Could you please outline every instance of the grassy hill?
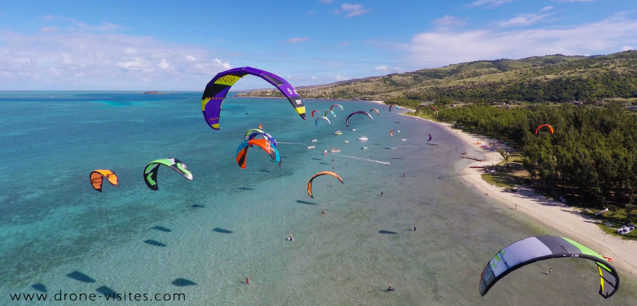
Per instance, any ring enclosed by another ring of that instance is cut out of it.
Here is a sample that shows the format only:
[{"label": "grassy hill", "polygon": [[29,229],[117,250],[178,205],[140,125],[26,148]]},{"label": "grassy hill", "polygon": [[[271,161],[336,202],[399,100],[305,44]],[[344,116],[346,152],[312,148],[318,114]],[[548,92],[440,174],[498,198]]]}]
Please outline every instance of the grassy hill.
[{"label": "grassy hill", "polygon": [[[302,98],[355,99],[375,100],[405,100],[420,101],[433,100],[441,104],[452,103],[456,101],[469,102],[498,102],[515,101],[538,102],[564,102],[575,101],[593,102],[605,99],[620,98],[624,99],[637,98],[637,51],[629,51],[601,56],[574,56],[554,55],[513,60],[504,59],[488,61],[479,61],[450,65],[442,68],[424,69],[411,72],[344,81],[323,85],[296,87],[297,91]],[[281,95],[274,89],[251,91],[240,96],[274,96]]]}]

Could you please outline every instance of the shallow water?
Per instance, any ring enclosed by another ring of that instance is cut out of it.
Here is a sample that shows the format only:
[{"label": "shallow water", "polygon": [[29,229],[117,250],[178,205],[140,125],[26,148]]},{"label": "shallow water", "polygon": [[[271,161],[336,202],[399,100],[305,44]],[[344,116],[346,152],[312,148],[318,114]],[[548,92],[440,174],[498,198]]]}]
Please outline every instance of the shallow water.
[{"label": "shallow water", "polygon": [[[584,260],[561,259],[540,262],[518,270],[496,284],[484,298],[478,292],[478,278],[487,261],[501,248],[524,237],[547,234],[559,235],[486,198],[461,182],[457,174],[467,163],[459,153],[472,149],[437,125],[392,113],[383,105],[357,101],[338,101],[346,110],[335,112],[331,127],[320,121],[318,128],[309,114],[314,108],[324,113],[334,101],[306,100],[308,119],[303,122],[285,99],[227,99],[224,104],[218,132],[207,127],[200,112],[200,93],[182,93],[160,96],[110,92],[0,92],[1,163],[0,168],[0,300],[9,301],[9,293],[119,293],[130,302],[135,295],[184,293],[187,304],[340,305],[361,304],[384,305],[565,305],[637,305],[634,281],[623,278],[619,292],[611,299],[605,300],[597,294],[598,278],[594,265]],[[278,166],[258,148],[249,149],[246,169],[240,169],[233,159],[246,130],[259,125],[278,140],[283,165]],[[189,182],[167,167],[159,170],[159,191],[150,191],[142,181],[142,172],[148,161],[173,156],[187,164],[195,179]],[[101,168],[113,169],[121,179],[119,188],[105,184],[102,194],[93,190],[88,181],[89,172]],[[307,195],[306,182],[316,171],[335,170],[346,184],[326,176],[314,180],[314,200]],[[346,128],[345,115],[357,110],[369,111],[373,106],[381,111],[373,120],[357,114]],[[425,145],[426,134],[432,134],[438,146]],[[390,282],[397,291],[383,291]],[[290,233],[296,238],[292,243],[284,240]],[[370,138],[365,142],[356,141],[361,135]],[[333,147],[343,151],[323,154]],[[398,150],[387,150],[384,146],[397,146]],[[332,135],[337,130],[344,131],[342,136]],[[552,275],[542,273],[552,266]],[[242,283],[250,275],[251,285]],[[107,303],[102,296],[96,303]]]}]

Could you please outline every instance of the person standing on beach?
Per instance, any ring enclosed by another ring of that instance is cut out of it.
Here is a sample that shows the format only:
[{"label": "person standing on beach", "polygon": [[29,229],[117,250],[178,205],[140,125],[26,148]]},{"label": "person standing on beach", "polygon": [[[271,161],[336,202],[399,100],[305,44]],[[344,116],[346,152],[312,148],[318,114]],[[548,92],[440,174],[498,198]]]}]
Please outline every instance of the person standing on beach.
[{"label": "person standing on beach", "polygon": [[246,285],[249,285],[250,280],[249,277],[250,276],[247,276],[245,282]]},{"label": "person standing on beach", "polygon": [[381,198],[382,196],[383,198],[383,194],[384,194],[382,190],[380,193]]}]

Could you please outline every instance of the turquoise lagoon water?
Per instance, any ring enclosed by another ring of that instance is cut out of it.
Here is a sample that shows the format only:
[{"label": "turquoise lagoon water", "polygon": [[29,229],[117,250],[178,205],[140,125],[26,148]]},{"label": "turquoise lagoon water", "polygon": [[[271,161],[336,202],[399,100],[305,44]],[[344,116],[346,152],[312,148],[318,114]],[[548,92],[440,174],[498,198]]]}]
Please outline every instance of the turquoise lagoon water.
[{"label": "turquoise lagoon water", "polygon": [[[457,172],[468,164],[459,153],[480,154],[434,124],[402,116],[382,105],[358,101],[305,100],[309,119],[302,121],[286,100],[229,98],[225,101],[218,132],[206,126],[200,111],[200,92],[153,96],[123,92],[4,92],[0,94],[0,159],[0,304],[12,304],[9,294],[18,293],[76,294],[120,293],[125,299],[119,303],[136,304],[135,293],[141,299],[183,293],[182,301],[164,302],[177,305],[505,305],[636,305],[637,297],[635,282],[624,276],[620,292],[607,301],[597,294],[599,281],[593,264],[583,260],[550,260],[527,266],[499,281],[484,298],[478,292],[478,278],[487,261],[502,247],[528,236],[558,233],[540,226],[491,201],[460,181]],[[234,156],[246,130],[260,125],[277,139],[282,160],[280,167],[258,148],[249,149],[246,170],[237,167]],[[195,179],[190,182],[166,167],[159,170],[159,191],[148,190],[141,177],[146,163],[166,156],[181,159],[191,170]],[[119,176],[120,188],[105,184],[103,193],[94,191],[89,184],[89,172],[102,168],[114,170]],[[334,103],[341,103],[345,110],[337,111],[330,127],[321,121],[317,127],[309,113],[315,109],[324,112]],[[315,172],[334,169],[346,184],[326,176],[315,179],[313,200],[306,193],[306,182]],[[364,116],[352,117],[349,128],[345,126],[345,115],[357,110],[368,111],[375,106],[381,113],[373,122]],[[426,146],[425,134],[432,134],[439,146]],[[88,304],[110,304],[103,296]],[[397,289],[393,293],[384,291],[389,282]],[[290,233],[296,238],[292,243],[284,240]],[[343,151],[323,154],[333,147]],[[334,136],[335,130],[343,130],[343,136]],[[398,150],[387,150],[384,146],[397,146]],[[552,275],[542,273],[552,266]],[[356,140],[367,135],[367,143]],[[250,286],[242,283],[250,275]]]}]

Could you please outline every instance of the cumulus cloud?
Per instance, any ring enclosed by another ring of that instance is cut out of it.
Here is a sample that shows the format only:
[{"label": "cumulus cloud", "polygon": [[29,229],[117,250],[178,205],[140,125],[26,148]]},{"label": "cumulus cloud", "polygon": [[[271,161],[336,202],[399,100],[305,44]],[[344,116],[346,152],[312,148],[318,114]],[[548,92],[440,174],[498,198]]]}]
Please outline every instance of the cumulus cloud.
[{"label": "cumulus cloud", "polygon": [[[529,13],[527,14],[522,14],[509,19],[509,20],[498,22],[497,25],[504,28],[509,27],[515,27],[528,26],[534,24],[543,20],[552,15],[552,13],[541,14]],[[545,9],[540,11],[549,11]]]},{"label": "cumulus cloud", "polygon": [[287,40],[287,43],[293,44],[301,42],[307,41],[310,39],[306,36],[304,37],[293,37]]},{"label": "cumulus cloud", "polygon": [[594,23],[566,27],[539,29],[515,30],[489,29],[460,32],[440,31],[427,32],[414,35],[409,43],[397,46],[408,52],[408,61],[421,65],[430,66],[440,66],[454,63],[486,59],[509,58],[519,58],[559,53],[585,55],[608,53],[616,52],[628,43],[632,44],[637,43],[637,21],[626,19],[620,14],[613,17]]},{"label": "cumulus cloud", "polygon": [[340,10],[335,10],[335,13],[338,14],[345,13],[345,18],[349,18],[365,14],[369,12],[369,10],[365,8],[363,4],[357,4],[343,3]]},{"label": "cumulus cloud", "polygon": [[466,24],[466,23],[463,19],[456,17],[448,15],[445,15],[444,17],[436,19],[431,23],[440,27],[445,27],[462,26]]},{"label": "cumulus cloud", "polygon": [[[43,31],[33,34],[22,34],[6,31],[0,32],[0,73],[0,89],[24,88],[25,84],[44,84],[45,88],[29,88],[27,89],[144,89],[143,82],[149,82],[171,89],[193,89],[193,81],[200,82],[220,71],[232,68],[230,64],[211,55],[204,47],[177,45],[147,37],[110,33],[100,33],[99,27],[87,26],[97,32],[79,32]],[[178,80],[182,80],[183,84],[179,84]]]},{"label": "cumulus cloud", "polygon": [[374,67],[374,71],[379,71],[385,73],[395,73],[400,72],[403,70],[399,67],[393,67],[385,65],[382,65]]},{"label": "cumulus cloud", "polygon": [[501,6],[501,5],[515,1],[516,0],[479,0],[472,2],[470,6],[475,7],[480,7],[493,8]]}]

